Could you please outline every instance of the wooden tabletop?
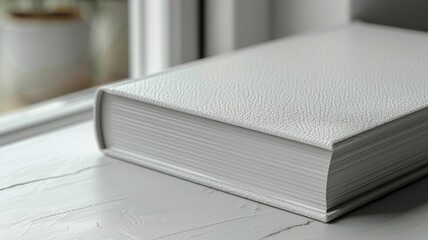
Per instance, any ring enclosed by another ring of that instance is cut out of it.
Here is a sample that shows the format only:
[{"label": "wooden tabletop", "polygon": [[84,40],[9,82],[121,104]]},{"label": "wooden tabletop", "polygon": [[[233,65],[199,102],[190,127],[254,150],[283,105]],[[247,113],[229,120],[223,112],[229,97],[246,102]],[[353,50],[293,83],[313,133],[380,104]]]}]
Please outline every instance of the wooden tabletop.
[{"label": "wooden tabletop", "polygon": [[381,239],[428,239],[428,178],[423,179],[345,216],[332,223],[326,224],[235,196],[182,180],[135,165],[104,156],[97,150],[92,122],[84,122],[0,147],[0,239],[190,239]]}]

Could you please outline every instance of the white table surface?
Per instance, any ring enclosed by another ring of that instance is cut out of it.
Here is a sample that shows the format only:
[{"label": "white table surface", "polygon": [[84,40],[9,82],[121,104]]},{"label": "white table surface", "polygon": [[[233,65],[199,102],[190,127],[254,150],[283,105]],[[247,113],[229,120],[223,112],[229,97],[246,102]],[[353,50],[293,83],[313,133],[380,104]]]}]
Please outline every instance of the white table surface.
[{"label": "white table surface", "polygon": [[281,210],[208,188],[134,165],[104,156],[98,151],[94,138],[94,130],[91,122],[84,122],[0,147],[0,239],[190,239],[389,239],[428,239],[428,178],[423,179],[368,205],[329,224],[318,222]]}]

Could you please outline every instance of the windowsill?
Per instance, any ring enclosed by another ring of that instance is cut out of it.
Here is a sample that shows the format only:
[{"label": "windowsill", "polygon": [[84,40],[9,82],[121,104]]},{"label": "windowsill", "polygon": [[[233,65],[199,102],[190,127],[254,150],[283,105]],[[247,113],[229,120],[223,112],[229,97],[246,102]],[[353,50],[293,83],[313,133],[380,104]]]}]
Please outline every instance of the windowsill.
[{"label": "windowsill", "polygon": [[94,87],[61,97],[39,103],[14,111],[0,115],[0,145],[6,144],[25,138],[29,137],[64,126],[92,118],[92,112],[94,100],[94,95],[97,87]]}]

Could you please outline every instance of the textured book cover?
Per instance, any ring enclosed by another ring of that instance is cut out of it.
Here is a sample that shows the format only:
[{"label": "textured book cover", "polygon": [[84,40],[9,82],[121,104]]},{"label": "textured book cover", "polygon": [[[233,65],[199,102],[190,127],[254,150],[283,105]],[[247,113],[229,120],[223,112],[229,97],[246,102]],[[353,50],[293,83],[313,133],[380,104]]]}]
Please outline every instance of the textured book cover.
[{"label": "textured book cover", "polygon": [[360,23],[354,24],[320,32],[315,32],[275,41],[235,52],[191,63],[139,80],[131,80],[101,88],[98,93],[96,112],[96,120],[99,146],[106,154],[137,163],[150,168],[267,204],[323,221],[329,221],[425,175],[428,171],[426,167],[419,167],[398,178],[325,212],[305,208],[290,202],[280,200],[225,183],[199,177],[189,172],[155,163],[108,148],[103,140],[102,119],[99,106],[104,94],[119,96],[267,134],[327,150],[336,151],[351,145],[356,145],[371,137],[389,131],[414,115],[426,116],[428,101],[428,35],[420,32]]}]

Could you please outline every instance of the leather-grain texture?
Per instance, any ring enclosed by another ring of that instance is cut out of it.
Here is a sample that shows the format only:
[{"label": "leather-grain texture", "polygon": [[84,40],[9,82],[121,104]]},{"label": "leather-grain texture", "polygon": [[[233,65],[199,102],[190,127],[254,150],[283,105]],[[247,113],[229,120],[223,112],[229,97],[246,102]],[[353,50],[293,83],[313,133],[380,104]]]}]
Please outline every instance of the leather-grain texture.
[{"label": "leather-grain texture", "polygon": [[391,121],[427,107],[428,103],[428,35],[420,32],[360,23],[354,23],[349,25],[321,32],[311,33],[272,42],[206,60],[200,61],[140,80],[133,80],[102,88],[105,92],[134,99],[277,136],[331,150],[343,141],[363,132],[368,132]]}]

